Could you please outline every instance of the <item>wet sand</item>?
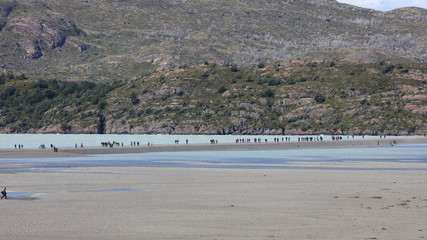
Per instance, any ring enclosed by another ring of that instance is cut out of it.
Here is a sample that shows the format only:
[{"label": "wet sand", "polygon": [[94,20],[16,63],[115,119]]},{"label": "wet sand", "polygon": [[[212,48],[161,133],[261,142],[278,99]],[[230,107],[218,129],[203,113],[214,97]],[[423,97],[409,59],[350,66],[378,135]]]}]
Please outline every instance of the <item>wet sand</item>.
[{"label": "wet sand", "polygon": [[[303,162],[297,163],[310,166],[346,167],[342,170],[272,169],[244,169],[216,168],[92,167],[41,169],[33,169],[28,165],[29,172],[0,172],[1,187],[7,186],[9,200],[0,200],[0,230],[2,238],[19,240],[30,239],[42,240],[65,239],[184,239],[188,240],[209,239],[256,240],[269,239],[422,239],[427,237],[427,172],[419,170],[404,171],[399,169],[408,168],[427,169],[425,162],[352,162]],[[40,150],[23,150],[24,156],[31,157],[46,155],[53,156],[69,156],[73,155],[143,151],[180,151],[267,149],[307,147],[363,147],[376,146],[378,140],[344,141],[316,142],[254,144],[183,145],[143,147],[126,147],[122,149],[96,148],[72,149],[56,153]],[[397,139],[398,144],[413,143],[426,143],[424,138]],[[359,170],[363,168],[398,168],[395,170]],[[390,138],[379,143],[384,145],[389,144]]]},{"label": "wet sand", "polygon": [[389,137],[385,139],[372,139],[356,140],[348,139],[336,141],[315,141],[311,142],[307,141],[296,142],[262,143],[256,143],[202,144],[155,145],[151,146],[144,145],[138,146],[133,146],[115,147],[111,148],[107,147],[60,148],[58,152],[53,152],[50,148],[44,149],[23,149],[19,150],[13,149],[0,149],[0,158],[40,158],[63,157],[72,157],[97,154],[113,154],[134,153],[157,152],[199,151],[227,151],[250,150],[265,150],[284,149],[307,148],[329,148],[352,147],[365,147],[388,146],[392,140],[396,140],[398,144],[427,144],[427,137],[417,136],[413,137]]},{"label": "wet sand", "polygon": [[[0,231],[5,239],[144,239],[218,239],[249,240],[272,239],[421,239],[427,237],[427,180],[425,171],[300,170],[282,169],[195,169],[191,168],[96,167],[94,168],[56,169],[53,173],[33,172],[0,174],[1,183],[9,188],[9,199],[0,201],[1,220]],[[29,196],[13,197],[13,192],[28,192]]]}]

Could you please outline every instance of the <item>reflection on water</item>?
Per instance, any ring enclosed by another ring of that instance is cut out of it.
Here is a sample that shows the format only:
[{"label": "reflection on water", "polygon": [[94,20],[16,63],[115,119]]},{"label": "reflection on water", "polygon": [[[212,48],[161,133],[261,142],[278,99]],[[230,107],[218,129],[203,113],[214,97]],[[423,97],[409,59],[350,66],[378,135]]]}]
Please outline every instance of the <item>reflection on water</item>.
[{"label": "reflection on water", "polygon": [[32,193],[24,192],[7,192],[7,195],[8,199],[21,200],[34,200],[38,198],[34,197]]},{"label": "reflection on water", "polygon": [[[354,148],[308,149],[265,150],[247,151],[211,151],[189,152],[172,152],[125,154],[97,155],[81,157],[38,159],[0,159],[0,172],[13,172],[26,171],[37,172],[56,171],[73,173],[73,168],[84,167],[181,167],[204,168],[229,168],[252,169],[340,169],[367,170],[427,170],[427,145],[397,145],[392,147]],[[355,163],[366,162],[366,168],[361,165],[352,166]],[[399,164],[405,163],[405,168],[400,168]],[[376,163],[374,168],[368,163]]]}]

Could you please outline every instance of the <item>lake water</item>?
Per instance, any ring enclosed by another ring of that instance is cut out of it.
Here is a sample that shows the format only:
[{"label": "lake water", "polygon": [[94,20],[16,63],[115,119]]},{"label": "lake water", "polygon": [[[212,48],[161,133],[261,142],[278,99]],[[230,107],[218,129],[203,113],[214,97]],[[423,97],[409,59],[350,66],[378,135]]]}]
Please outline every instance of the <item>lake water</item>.
[{"label": "lake water", "polygon": [[[15,144],[22,144],[26,148],[38,148],[40,144],[44,144],[49,147],[52,144],[57,147],[72,147],[76,144],[80,145],[82,142],[84,146],[100,146],[101,142],[116,141],[125,145],[129,145],[133,142],[138,142],[143,145],[147,145],[149,142],[155,144],[174,144],[176,139],[181,143],[185,143],[188,139],[190,144],[194,143],[196,144],[209,143],[211,139],[218,140],[219,143],[232,143],[236,141],[236,139],[245,139],[249,138],[253,141],[254,138],[265,140],[266,138],[269,142],[273,142],[275,138],[280,138],[280,142],[283,138],[288,137],[292,141],[298,141],[298,138],[308,136],[271,136],[261,135],[257,136],[237,135],[139,135],[97,134],[0,134],[0,148],[13,148]],[[321,136],[326,140],[331,140],[332,136]],[[365,136],[366,139],[373,138],[380,138],[377,136]],[[344,139],[351,139],[351,136],[343,136]],[[354,139],[362,139],[362,136],[355,136]]]}]

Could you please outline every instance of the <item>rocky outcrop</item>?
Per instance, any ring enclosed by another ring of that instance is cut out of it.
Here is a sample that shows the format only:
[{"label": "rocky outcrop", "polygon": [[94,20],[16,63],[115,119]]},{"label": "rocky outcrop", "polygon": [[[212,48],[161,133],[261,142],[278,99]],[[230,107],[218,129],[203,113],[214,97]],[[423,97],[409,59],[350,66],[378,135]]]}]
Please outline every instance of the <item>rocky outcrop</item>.
[{"label": "rocky outcrop", "polygon": [[23,48],[26,52],[28,56],[34,59],[40,58],[42,55],[42,50],[39,44],[38,40],[35,40],[25,39],[18,42],[19,46]]},{"label": "rocky outcrop", "polygon": [[50,125],[52,126],[47,126],[36,130],[36,133],[41,134],[47,134],[62,133],[60,134],[66,133],[61,127],[60,125]]},{"label": "rocky outcrop", "polygon": [[67,39],[67,43],[73,47],[73,48],[77,49],[78,52],[81,53],[84,51],[85,51],[92,47],[91,46],[87,44],[82,43],[78,41],[68,41]]},{"label": "rocky outcrop", "polygon": [[9,15],[12,11],[14,7],[14,4],[9,4],[5,3],[1,4],[0,2],[0,32],[6,24],[6,20]]},{"label": "rocky outcrop", "polygon": [[25,38],[17,42],[27,53],[30,58],[39,58],[43,55],[43,51],[48,51],[58,47],[62,47],[65,43],[68,35],[75,36],[80,35],[80,31],[72,20],[63,14],[47,10],[38,14],[34,14],[14,17],[7,24],[8,31]]}]

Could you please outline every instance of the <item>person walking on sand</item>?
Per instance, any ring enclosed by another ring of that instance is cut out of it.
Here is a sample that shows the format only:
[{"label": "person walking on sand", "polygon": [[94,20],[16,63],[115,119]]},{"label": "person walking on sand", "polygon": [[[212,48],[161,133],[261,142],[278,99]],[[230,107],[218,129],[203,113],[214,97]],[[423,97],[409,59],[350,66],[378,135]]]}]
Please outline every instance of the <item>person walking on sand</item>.
[{"label": "person walking on sand", "polygon": [[1,199],[3,199],[3,198],[7,199],[7,197],[6,186],[3,191],[0,193],[2,194]]}]

